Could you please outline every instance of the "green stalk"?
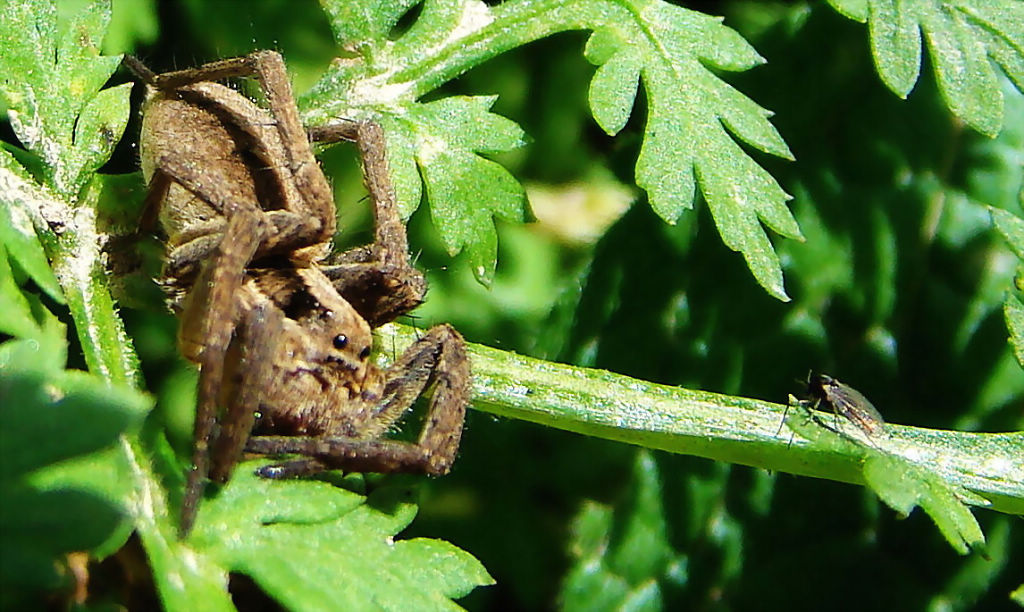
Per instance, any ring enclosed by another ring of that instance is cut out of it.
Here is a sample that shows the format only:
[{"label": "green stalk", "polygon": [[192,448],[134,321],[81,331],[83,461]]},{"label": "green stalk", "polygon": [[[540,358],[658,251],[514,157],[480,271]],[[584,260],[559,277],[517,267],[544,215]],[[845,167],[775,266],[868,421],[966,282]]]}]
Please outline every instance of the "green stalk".
[{"label": "green stalk", "polygon": [[[835,436],[803,437],[782,426],[787,405],[656,384],[605,371],[548,362],[471,343],[469,349],[474,381],[473,407],[478,410],[605,439],[776,471],[865,485],[862,471],[866,446],[856,443],[835,443]],[[948,483],[973,491],[991,502],[990,509],[1013,514],[1024,514],[1024,432],[1002,433],[977,433],[927,429],[890,424],[866,444],[919,465]],[[382,345],[399,352],[416,339],[416,329],[395,324],[378,329]]]}]

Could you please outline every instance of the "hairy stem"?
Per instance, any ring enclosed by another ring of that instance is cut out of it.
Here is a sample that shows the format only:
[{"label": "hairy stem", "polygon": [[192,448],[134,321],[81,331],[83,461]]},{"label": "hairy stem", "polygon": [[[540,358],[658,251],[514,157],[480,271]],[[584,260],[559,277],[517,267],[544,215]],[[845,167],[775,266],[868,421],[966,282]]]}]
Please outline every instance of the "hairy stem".
[{"label": "hairy stem", "polygon": [[[573,0],[537,0],[529,2],[506,3],[492,8],[489,14],[492,20],[435,53],[416,56],[416,61],[395,74],[390,81],[401,82],[407,79],[416,82],[412,90],[416,99],[469,69],[509,50],[562,31],[596,28],[605,23],[626,20],[630,17],[625,8],[614,3],[587,3],[586,7]],[[462,21],[472,28],[473,15],[465,15]],[[606,19],[595,19],[595,14],[599,14]],[[594,10],[600,5],[603,10]]]},{"label": "hairy stem", "polygon": [[[479,410],[592,436],[658,449],[789,473],[864,485],[862,470],[864,455],[857,444],[830,444],[827,438],[806,439],[781,426],[787,405],[655,384],[604,371],[553,363],[479,345],[469,345],[474,385],[473,406]],[[990,509],[1017,514],[1024,513],[1024,432],[992,434],[936,430],[889,424],[883,437],[873,442],[886,452],[899,456],[939,474],[946,482],[968,489],[991,501]],[[414,328],[393,324],[379,328],[381,345],[400,351],[417,338]]]}]

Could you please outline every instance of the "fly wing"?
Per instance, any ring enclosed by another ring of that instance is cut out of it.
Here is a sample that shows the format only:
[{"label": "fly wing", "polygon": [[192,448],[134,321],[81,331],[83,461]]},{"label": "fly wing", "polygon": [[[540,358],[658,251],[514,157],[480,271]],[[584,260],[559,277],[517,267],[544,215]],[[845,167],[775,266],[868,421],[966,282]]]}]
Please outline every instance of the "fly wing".
[{"label": "fly wing", "polygon": [[867,433],[872,433],[885,424],[883,417],[868,399],[857,390],[844,384],[838,382],[829,395],[829,399],[838,413],[852,421]]}]

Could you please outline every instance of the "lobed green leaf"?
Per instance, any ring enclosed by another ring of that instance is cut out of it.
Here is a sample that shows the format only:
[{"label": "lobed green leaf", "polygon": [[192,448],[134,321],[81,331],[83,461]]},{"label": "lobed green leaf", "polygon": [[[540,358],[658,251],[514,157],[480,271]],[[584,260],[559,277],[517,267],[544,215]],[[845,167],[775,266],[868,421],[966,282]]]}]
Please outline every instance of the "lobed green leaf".
[{"label": "lobed green leaf", "polygon": [[932,471],[892,455],[882,453],[868,452],[864,466],[865,481],[886,504],[903,515],[908,515],[917,505],[929,514],[951,546],[961,554],[966,554],[969,550],[984,551],[985,538],[977,521],[962,499],[977,499],[962,488],[950,486]]},{"label": "lobed green leaf", "polygon": [[900,97],[906,97],[917,81],[921,62],[921,32],[929,48],[940,90],[951,111],[976,130],[994,137],[1003,125],[1004,100],[997,75],[990,60],[994,60],[1019,89],[1024,90],[1024,5],[1015,0],[923,0],[916,2],[901,2],[894,0],[867,0],[849,1],[831,0],[831,4],[841,13],[855,20],[868,23],[872,50],[877,68],[885,84]]},{"label": "lobed green leaf", "polygon": [[[115,88],[114,93],[99,94],[100,89],[120,63],[120,56],[100,56],[99,46],[110,16],[109,0],[90,3],[65,23],[59,25],[54,3],[6,2],[0,22],[0,46],[6,50],[0,63],[2,73],[23,75],[18,79],[5,79],[0,88],[0,97],[7,105],[11,125],[22,144],[42,160],[48,186],[62,196],[75,198],[90,178],[93,171],[106,160],[127,123],[128,87]],[[79,130],[75,127],[83,117],[86,123]]]},{"label": "lobed green leaf", "polygon": [[[786,299],[780,264],[761,222],[785,237],[800,238],[799,229],[786,206],[787,194],[731,137],[774,155],[791,158],[788,147],[768,120],[770,113],[723,82],[711,69],[743,71],[764,61],[746,41],[716,18],[661,2],[622,0],[522,0],[491,7],[475,0],[428,0],[409,30],[392,43],[384,35],[405,11],[405,3],[389,7],[373,15],[357,14],[351,3],[328,5],[338,38],[354,35],[361,57],[335,63],[311,92],[301,100],[307,122],[318,125],[342,117],[373,116],[390,127],[414,121],[404,136],[390,134],[396,188],[404,212],[411,212],[420,202],[409,151],[413,150],[438,230],[450,254],[464,249],[478,279],[486,284],[492,276],[496,239],[488,216],[520,217],[522,191],[502,169],[475,153],[503,151],[523,143],[521,134],[510,125],[497,126],[479,109],[465,109],[464,103],[453,103],[473,121],[447,122],[429,107],[440,103],[417,104],[417,100],[447,80],[505,50],[562,30],[593,29],[585,54],[598,67],[590,88],[590,106],[597,123],[610,135],[622,130],[631,113],[641,77],[648,93],[649,119],[637,167],[637,183],[647,191],[653,208],[668,222],[674,222],[684,209],[691,208],[698,183],[728,248],[741,252],[758,282],[777,298]],[[429,122],[442,118],[438,126],[496,130],[496,143],[460,146],[450,132],[433,132]],[[466,180],[477,177],[498,195],[480,199],[481,190]],[[352,15],[354,24],[341,24],[335,15]],[[443,224],[458,221],[457,231]]]},{"label": "lobed green leaf", "polygon": [[961,486],[952,483],[931,466],[908,459],[906,454],[899,454],[887,439],[885,429],[869,437],[851,427],[843,418],[815,414],[802,408],[785,420],[787,426],[803,437],[817,441],[840,452],[856,453],[861,455],[864,482],[893,510],[907,516],[917,505],[929,514],[951,546],[961,554],[965,554],[971,549],[983,551],[985,540],[980,527],[966,504],[985,506],[990,505],[986,499]]},{"label": "lobed green leaf", "polygon": [[740,148],[723,127],[748,144],[771,154],[792,158],[790,151],[768,120],[770,113],[720,80],[704,66],[704,62],[725,70],[744,70],[764,61],[753,48],[716,18],[660,3],[646,7],[637,23],[623,22],[595,31],[587,51],[588,60],[601,64],[591,88],[591,107],[597,121],[609,133],[622,129],[637,88],[636,73],[641,74],[649,97],[649,118],[636,170],[637,184],[648,192],[652,206],[667,222],[674,222],[684,209],[691,208],[696,185],[700,186],[726,246],[742,253],[758,282],[775,297],[786,300],[781,267],[761,221],[783,236],[800,238],[800,230],[785,204],[789,197],[775,180]]},{"label": "lobed green leaf", "polygon": [[[363,609],[369,606],[384,609],[459,609],[450,599],[464,596],[476,587],[494,582],[475,558],[445,542],[427,539],[395,540],[395,536],[411,522],[416,513],[412,490],[403,486],[382,486],[366,497],[329,482],[315,480],[279,482],[259,478],[253,472],[256,462],[240,465],[232,479],[215,498],[204,504],[189,544],[212,561],[210,578],[235,570],[249,575],[270,595],[290,609]],[[342,485],[353,486],[359,482],[348,479]]]},{"label": "lobed green leaf", "polygon": [[500,165],[477,154],[503,151],[522,145],[524,136],[522,130],[513,122],[489,112],[494,97],[449,97],[438,101],[414,106],[398,124],[405,134],[392,136],[389,141],[404,140],[412,145],[398,148],[391,157],[399,167],[409,169],[412,164],[401,156],[412,153],[423,177],[434,223],[448,252],[453,255],[465,249],[471,267],[478,280],[488,285],[493,275],[497,259],[497,237],[493,217],[520,222],[525,195],[522,186]]}]

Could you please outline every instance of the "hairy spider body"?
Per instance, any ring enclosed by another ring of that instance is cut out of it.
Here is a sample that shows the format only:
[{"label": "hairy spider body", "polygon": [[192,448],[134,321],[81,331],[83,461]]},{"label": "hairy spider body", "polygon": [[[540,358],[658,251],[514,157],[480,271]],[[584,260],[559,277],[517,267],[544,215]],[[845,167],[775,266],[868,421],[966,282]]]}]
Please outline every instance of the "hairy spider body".
[{"label": "hairy spider body", "polygon": [[[228,216],[237,212],[252,212],[255,204],[261,214],[263,238],[258,256],[280,251],[300,266],[326,257],[335,228],[333,198],[322,172],[309,173],[300,181],[293,175],[276,121],[269,113],[235,91],[219,83],[201,82],[169,90],[156,90],[146,102],[140,142],[144,143],[142,173],[151,186],[149,198],[169,241],[163,281],[171,294],[172,305],[178,305],[193,283],[200,264],[214,252],[226,228]],[[306,211],[307,202],[324,199],[332,205],[329,215],[322,210]],[[310,193],[308,200],[296,190],[301,182]]]},{"label": "hairy spider body", "polygon": [[[303,458],[261,468],[260,474],[271,478],[308,474],[327,469],[445,474],[457,453],[471,380],[463,340],[450,325],[435,326],[385,370],[371,361],[372,329],[418,306],[427,287],[422,275],[409,264],[406,236],[388,177],[383,134],[373,122],[348,122],[307,132],[300,123],[280,55],[265,51],[188,70],[156,75],[132,57],[125,62],[151,89],[144,109],[141,142],[143,172],[150,186],[143,226],[159,221],[168,237],[163,283],[181,320],[178,337],[183,355],[200,366],[193,460],[182,508],[181,533],[189,533],[206,478],[223,483],[245,450],[260,454],[298,454]],[[310,148],[310,138],[324,141],[353,140],[359,148],[376,223],[374,243],[332,256],[331,265],[321,265],[335,230],[333,194]],[[382,438],[430,385],[433,391],[424,428],[415,444]],[[266,96],[268,111],[214,80],[255,75]]]}]

